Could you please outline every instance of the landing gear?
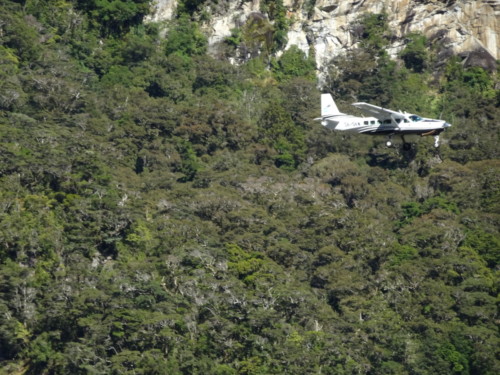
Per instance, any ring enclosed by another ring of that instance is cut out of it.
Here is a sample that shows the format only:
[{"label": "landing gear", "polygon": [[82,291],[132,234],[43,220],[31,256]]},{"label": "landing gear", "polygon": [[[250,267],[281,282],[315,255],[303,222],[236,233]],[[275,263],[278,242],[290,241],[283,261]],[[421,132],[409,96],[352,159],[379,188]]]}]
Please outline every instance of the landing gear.
[{"label": "landing gear", "polygon": [[428,136],[433,135],[434,137],[434,145],[436,148],[439,147],[440,143],[439,142],[439,133],[443,130],[433,130],[426,133],[421,134],[422,138],[424,136]]},{"label": "landing gear", "polygon": [[[410,150],[412,146],[411,147],[411,143],[407,143],[404,138],[404,136],[401,136],[403,143],[403,149],[406,151]],[[392,138],[391,136],[387,138],[386,145],[388,147],[392,147],[393,145]]]},{"label": "landing gear", "polygon": [[439,135],[435,135],[434,138],[434,145],[436,148],[439,147]]},{"label": "landing gear", "polygon": [[393,145],[392,141],[392,137],[390,134],[387,139],[386,144],[387,147],[391,147]]}]

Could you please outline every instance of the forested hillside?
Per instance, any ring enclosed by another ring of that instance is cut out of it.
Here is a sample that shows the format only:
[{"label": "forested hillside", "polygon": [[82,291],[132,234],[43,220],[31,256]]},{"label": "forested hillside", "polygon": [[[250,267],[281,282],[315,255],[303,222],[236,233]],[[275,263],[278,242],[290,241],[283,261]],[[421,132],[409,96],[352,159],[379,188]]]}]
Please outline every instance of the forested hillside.
[{"label": "forested hillside", "polygon": [[[278,56],[275,52],[282,41],[281,1],[265,1],[272,21],[251,21],[226,42],[229,52],[244,42],[262,52],[239,67],[206,55],[206,39],[193,17],[202,1],[182,0],[175,20],[168,25],[141,22],[149,7],[147,0],[0,0],[0,374],[252,374],[465,374],[499,375],[498,293],[500,245],[499,146],[500,98],[497,73],[462,64],[460,57],[450,57],[446,65],[437,65],[434,46],[421,35],[411,35],[397,62],[389,59],[385,48],[391,36],[383,14],[368,14],[358,21],[359,49],[333,59],[327,86],[318,90],[313,59],[294,47]],[[385,147],[385,138],[333,133],[311,119],[318,116],[320,92],[332,92],[342,111],[354,113],[349,103],[360,100],[446,120],[454,125],[442,135],[442,146],[435,150],[432,137],[420,139],[409,151]]]}]

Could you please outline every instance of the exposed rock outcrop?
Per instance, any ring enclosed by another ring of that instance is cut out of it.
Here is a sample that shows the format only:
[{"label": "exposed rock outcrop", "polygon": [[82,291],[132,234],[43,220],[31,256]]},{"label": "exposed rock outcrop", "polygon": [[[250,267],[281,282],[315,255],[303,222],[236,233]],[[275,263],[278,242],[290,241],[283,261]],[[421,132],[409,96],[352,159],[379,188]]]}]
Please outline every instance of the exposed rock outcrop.
[{"label": "exposed rock outcrop", "polygon": [[[321,75],[333,57],[355,47],[356,40],[353,36],[352,25],[365,13],[387,13],[390,27],[394,37],[388,52],[394,57],[405,47],[405,35],[416,32],[426,35],[439,49],[440,56],[461,55],[467,58],[469,64],[478,64],[487,68],[493,68],[500,57],[500,41],[499,37],[500,23],[500,0],[350,0],[346,1],[332,0],[283,0],[290,23],[286,48],[296,45],[306,53],[314,46],[317,65]],[[261,10],[260,0],[234,0],[208,3],[206,10],[210,15],[210,19],[203,24],[203,29],[207,33],[210,53],[217,54],[225,38],[230,37],[232,29],[243,26],[251,14]],[[148,20],[155,21],[172,19],[178,0],[154,0],[152,14]]]},{"label": "exposed rock outcrop", "polygon": [[151,7],[151,14],[146,18],[146,22],[158,22],[171,20],[174,17],[178,2],[177,0],[153,0]]}]

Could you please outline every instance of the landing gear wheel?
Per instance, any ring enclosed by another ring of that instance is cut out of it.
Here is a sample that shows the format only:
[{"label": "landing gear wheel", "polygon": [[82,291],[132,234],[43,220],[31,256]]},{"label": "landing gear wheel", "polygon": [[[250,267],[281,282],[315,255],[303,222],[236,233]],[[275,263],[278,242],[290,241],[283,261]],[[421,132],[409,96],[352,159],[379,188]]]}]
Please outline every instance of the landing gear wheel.
[{"label": "landing gear wheel", "polygon": [[434,136],[435,144],[434,142],[434,147],[437,147],[435,148],[439,147],[439,135],[435,135],[437,136]]}]

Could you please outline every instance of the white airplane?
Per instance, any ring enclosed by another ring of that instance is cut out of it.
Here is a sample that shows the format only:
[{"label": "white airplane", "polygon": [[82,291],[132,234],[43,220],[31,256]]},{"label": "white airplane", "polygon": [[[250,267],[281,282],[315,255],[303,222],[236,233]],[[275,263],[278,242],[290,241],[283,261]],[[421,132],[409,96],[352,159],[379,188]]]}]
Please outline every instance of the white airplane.
[{"label": "white airplane", "polygon": [[331,95],[329,94],[321,94],[321,117],[314,120],[321,120],[322,125],[332,130],[373,135],[386,135],[387,139],[386,143],[387,147],[392,146],[392,137],[395,135],[400,135],[403,141],[403,146],[406,150],[411,148],[411,144],[406,142],[404,135],[413,135],[428,136],[433,135],[435,140],[434,146],[439,147],[439,134],[452,125],[445,121],[433,119],[423,118],[414,114],[399,111],[399,112],[362,102],[351,104],[374,117],[358,117],[342,113],[338,109]]}]

